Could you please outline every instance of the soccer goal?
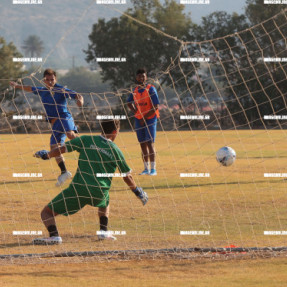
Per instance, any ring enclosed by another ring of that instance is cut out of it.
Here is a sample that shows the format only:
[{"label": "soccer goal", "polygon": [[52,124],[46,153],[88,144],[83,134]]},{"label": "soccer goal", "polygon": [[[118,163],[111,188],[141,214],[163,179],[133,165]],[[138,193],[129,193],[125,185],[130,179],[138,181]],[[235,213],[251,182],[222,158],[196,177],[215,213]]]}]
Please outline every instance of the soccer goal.
[{"label": "soccer goal", "polygon": [[[0,196],[1,203],[0,230],[1,246],[0,259],[35,258],[79,257],[114,258],[120,259],[135,256],[176,256],[184,258],[200,257],[223,253],[244,254],[250,252],[260,254],[286,252],[286,200],[287,196],[286,101],[287,56],[286,52],[287,10],[249,29],[224,37],[201,42],[184,42],[174,38],[180,45],[177,55],[171,59],[169,68],[149,78],[146,83],[154,86],[159,96],[157,129],[154,146],[157,175],[140,174],[144,168],[141,146],[137,138],[134,114],[130,111],[127,100],[133,89],[99,93],[81,93],[85,103],[83,107],[78,108],[75,101],[68,99],[68,110],[72,114],[80,135],[101,135],[99,120],[108,119],[120,119],[121,129],[115,141],[131,170],[136,184],[148,194],[148,202],[143,206],[120,176],[113,176],[110,191],[110,209],[108,230],[117,240],[98,240],[97,233],[100,229],[97,208],[87,205],[76,214],[56,217],[57,229],[63,240],[62,244],[41,246],[31,244],[34,238],[49,236],[40,217],[41,209],[70,184],[70,178],[61,186],[55,186],[60,170],[55,160],[42,161],[32,156],[39,150],[49,149],[52,125],[45,121],[46,114],[39,93],[32,94],[20,88],[2,92],[0,110],[1,165],[0,170],[1,183]],[[231,147],[237,156],[228,167],[216,161],[216,151],[225,146]],[[22,79],[14,79],[20,86],[43,87],[42,69]],[[73,176],[77,171],[79,153],[75,151],[65,154],[65,164]],[[173,37],[156,30],[164,37]]]}]

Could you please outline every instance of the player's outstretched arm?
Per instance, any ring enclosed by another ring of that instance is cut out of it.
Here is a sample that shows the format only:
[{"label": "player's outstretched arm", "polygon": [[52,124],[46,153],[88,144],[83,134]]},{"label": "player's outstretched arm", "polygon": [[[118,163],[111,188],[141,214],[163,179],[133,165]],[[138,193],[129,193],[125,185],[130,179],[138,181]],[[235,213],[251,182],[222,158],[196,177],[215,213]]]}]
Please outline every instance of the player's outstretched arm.
[{"label": "player's outstretched arm", "polygon": [[129,186],[132,191],[137,187],[135,182],[131,174],[130,173],[125,177],[123,177],[123,179],[128,186]]},{"label": "player's outstretched arm", "polygon": [[125,182],[135,194],[141,201],[144,206],[146,204],[148,200],[148,196],[146,192],[144,192],[142,188],[136,186],[136,184],[131,174],[129,174],[125,177],[123,177],[123,179]]},{"label": "player's outstretched arm", "polygon": [[27,86],[19,85],[15,82],[11,81],[10,84],[10,86],[16,89],[21,89],[27,92],[32,92],[32,90],[31,86]]},{"label": "player's outstretched arm", "polygon": [[44,160],[47,160],[51,158],[56,157],[62,154],[67,152],[66,146],[64,144],[64,146],[53,148],[50,152],[46,150],[42,150],[35,153],[34,156],[35,157],[40,158]]},{"label": "player's outstretched arm", "polygon": [[80,107],[82,107],[84,104],[84,100],[82,95],[78,94],[77,94],[75,98],[77,106]]}]

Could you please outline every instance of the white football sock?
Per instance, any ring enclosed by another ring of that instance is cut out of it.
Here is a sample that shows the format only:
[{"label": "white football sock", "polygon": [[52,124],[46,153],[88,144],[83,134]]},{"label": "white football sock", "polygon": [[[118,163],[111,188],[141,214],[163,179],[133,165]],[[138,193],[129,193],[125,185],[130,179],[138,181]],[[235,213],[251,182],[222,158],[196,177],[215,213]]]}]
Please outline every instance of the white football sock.
[{"label": "white football sock", "polygon": [[144,162],[144,168],[147,170],[149,170],[149,162]]}]

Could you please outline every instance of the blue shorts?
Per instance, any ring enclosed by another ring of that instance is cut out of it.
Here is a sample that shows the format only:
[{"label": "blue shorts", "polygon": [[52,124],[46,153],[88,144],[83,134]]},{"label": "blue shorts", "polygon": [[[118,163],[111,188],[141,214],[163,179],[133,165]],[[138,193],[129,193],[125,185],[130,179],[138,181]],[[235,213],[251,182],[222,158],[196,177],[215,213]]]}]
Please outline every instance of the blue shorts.
[{"label": "blue shorts", "polygon": [[157,117],[155,116],[154,118],[146,120],[146,125],[142,126],[140,124],[140,120],[136,118],[135,119],[135,128],[137,135],[138,140],[140,143],[147,142],[155,142],[156,133],[157,121]]},{"label": "blue shorts", "polygon": [[74,121],[72,117],[65,119],[57,119],[53,125],[52,128],[52,134],[50,140],[50,145],[58,144],[59,143],[62,145],[65,141],[66,137],[66,133],[70,131],[74,131],[74,132],[78,133],[77,127],[75,125]]}]

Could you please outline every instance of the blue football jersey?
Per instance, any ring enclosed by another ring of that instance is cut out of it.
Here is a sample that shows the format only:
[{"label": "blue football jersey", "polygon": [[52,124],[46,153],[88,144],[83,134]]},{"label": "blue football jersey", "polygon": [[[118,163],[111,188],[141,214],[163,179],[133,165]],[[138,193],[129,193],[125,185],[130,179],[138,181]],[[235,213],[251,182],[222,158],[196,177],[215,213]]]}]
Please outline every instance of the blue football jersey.
[{"label": "blue football jersey", "polygon": [[49,89],[45,87],[32,87],[32,92],[35,94],[40,96],[45,110],[46,112],[48,122],[49,121],[54,118],[60,118],[65,119],[71,117],[71,115],[67,108],[67,98],[70,98],[75,99],[75,98],[77,94],[76,92],[69,89],[64,88],[64,87],[57,84],[55,84],[55,86],[51,89]]}]

